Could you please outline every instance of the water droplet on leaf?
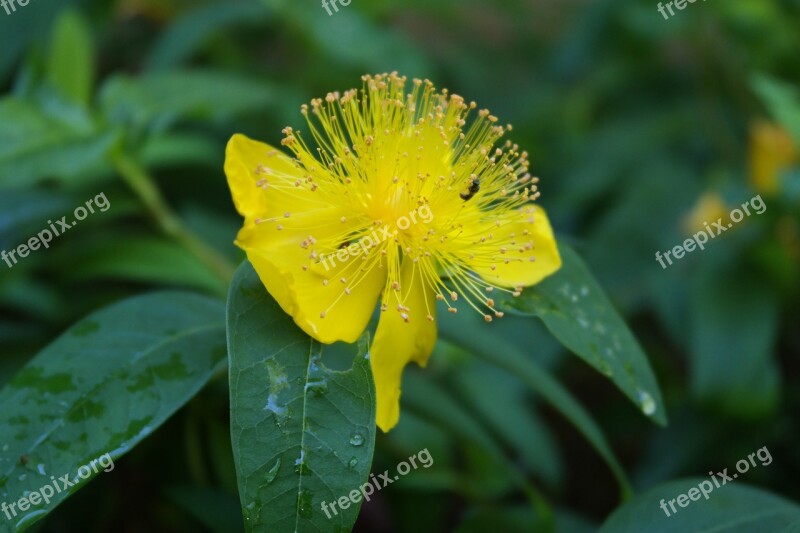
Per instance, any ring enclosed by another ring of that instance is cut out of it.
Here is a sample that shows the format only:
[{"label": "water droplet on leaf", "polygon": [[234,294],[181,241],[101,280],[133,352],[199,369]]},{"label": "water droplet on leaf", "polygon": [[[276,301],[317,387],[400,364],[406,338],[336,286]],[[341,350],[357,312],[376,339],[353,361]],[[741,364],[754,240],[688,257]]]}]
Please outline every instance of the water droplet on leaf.
[{"label": "water droplet on leaf", "polygon": [[265,477],[266,484],[269,484],[273,482],[277,476],[281,465],[281,461],[280,456],[274,464],[267,473]]},{"label": "water droplet on leaf", "polygon": [[652,396],[648,393],[644,391],[640,390],[637,393],[638,398],[642,411],[645,415],[650,416],[654,414],[656,410],[656,404]]},{"label": "water droplet on leaf", "polygon": [[306,451],[302,449],[300,455],[295,461],[295,467],[294,472],[302,475],[306,475],[310,473],[310,468],[307,463],[306,456]]}]

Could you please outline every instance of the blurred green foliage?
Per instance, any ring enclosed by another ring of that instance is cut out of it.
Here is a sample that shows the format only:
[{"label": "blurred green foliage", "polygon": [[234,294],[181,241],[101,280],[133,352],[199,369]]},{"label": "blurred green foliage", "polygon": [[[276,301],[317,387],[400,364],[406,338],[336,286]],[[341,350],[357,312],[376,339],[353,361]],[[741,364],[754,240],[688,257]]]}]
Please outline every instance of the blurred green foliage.
[{"label": "blurred green foliage", "polygon": [[[11,268],[0,262],[0,383],[4,384],[39,350],[88,313],[122,298],[161,288],[189,289],[216,297],[224,294],[239,253],[232,244],[238,225],[222,171],[225,141],[238,131],[277,145],[284,125],[301,126],[299,105],[314,96],[358,86],[363,73],[396,70],[411,77],[425,77],[486,107],[514,128],[513,139],[529,152],[553,225],[586,259],[649,355],[671,416],[666,429],[650,424],[614,387],[554,342],[542,326],[503,321],[504,359],[469,340],[469,324],[445,325],[429,370],[408,370],[402,422],[392,433],[378,436],[372,472],[379,472],[428,447],[438,468],[416,472],[381,492],[361,512],[355,531],[592,531],[622,504],[612,469],[617,457],[637,493],[676,479],[729,468],[752,450],[768,445],[775,463],[749,471],[737,484],[751,484],[794,501],[800,500],[800,329],[800,62],[800,1],[696,2],[665,22],[653,2],[508,0],[356,0],[330,17],[318,3],[289,0],[190,2],[184,0],[36,1],[8,16],[0,12],[0,250],[12,249],[102,190],[112,205]],[[242,527],[230,440],[227,383],[217,378],[157,432],[36,527],[41,531],[237,531]],[[696,232],[690,220],[713,222],[718,216],[700,199],[713,197],[729,209],[760,193],[768,208],[664,270],[653,257]],[[636,500],[606,524],[609,532],[657,510],[657,501]],[[757,511],[754,498],[774,498],[736,488],[724,501],[739,512]],[[764,120],[785,133],[761,139],[757,125]],[[673,481],[658,497],[673,497],[684,490]],[[679,527],[665,518],[640,530]],[[608,467],[595,451],[609,447]]]}]

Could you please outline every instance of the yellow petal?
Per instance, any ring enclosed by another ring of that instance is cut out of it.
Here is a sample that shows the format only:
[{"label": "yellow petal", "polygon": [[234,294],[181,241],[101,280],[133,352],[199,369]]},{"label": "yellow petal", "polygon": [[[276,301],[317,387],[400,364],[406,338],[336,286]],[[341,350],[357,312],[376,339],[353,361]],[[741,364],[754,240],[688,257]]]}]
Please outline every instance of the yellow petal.
[{"label": "yellow petal", "polygon": [[486,281],[497,286],[508,287],[529,286],[537,283],[546,277],[556,272],[562,265],[551,226],[545,211],[537,205],[516,212],[515,220],[490,230],[482,229],[477,233],[485,234],[491,231],[492,240],[472,247],[471,260],[468,256],[462,259],[476,273]]},{"label": "yellow petal", "polygon": [[361,270],[363,262],[361,257],[349,257],[345,263],[328,261],[329,270],[309,259],[309,250],[299,245],[305,237],[302,230],[278,230],[271,223],[243,228],[236,242],[244,249],[266,288],[284,310],[294,318],[295,323],[311,336],[324,343],[332,343],[338,341],[355,342],[366,327],[374,310],[379,295],[385,284],[387,274],[385,268],[372,268]]},{"label": "yellow petal", "polygon": [[[264,218],[280,214],[298,206],[300,196],[287,193],[284,187],[270,187],[270,181],[279,181],[283,184],[303,177],[303,173],[289,157],[269,145],[252,140],[241,134],[236,134],[230,140],[226,149],[225,172],[237,211],[247,219]],[[269,193],[271,201],[266,200]]]},{"label": "yellow petal", "polygon": [[421,277],[421,271],[413,261],[404,261],[401,267],[400,277],[401,291],[400,302],[409,309],[407,323],[396,307],[398,302],[390,295],[390,299],[386,301],[388,309],[382,312],[370,356],[377,397],[376,414],[377,424],[385,433],[397,424],[399,418],[402,371],[408,362],[414,361],[424,367],[435,345],[437,334],[435,322],[428,319],[428,315],[435,319],[435,298],[432,290]]},{"label": "yellow petal", "polygon": [[266,288],[279,304],[307,334],[324,343],[340,341],[355,342],[367,325],[386,279],[386,269],[363,269],[362,257],[349,255],[346,261],[328,260],[326,269],[320,262],[329,254],[337,252],[344,235],[358,226],[359,221],[342,206],[334,206],[323,200],[312,190],[293,160],[268,145],[251,140],[242,135],[234,135],[227,147],[225,169],[236,207],[246,219],[235,243],[244,250]]}]

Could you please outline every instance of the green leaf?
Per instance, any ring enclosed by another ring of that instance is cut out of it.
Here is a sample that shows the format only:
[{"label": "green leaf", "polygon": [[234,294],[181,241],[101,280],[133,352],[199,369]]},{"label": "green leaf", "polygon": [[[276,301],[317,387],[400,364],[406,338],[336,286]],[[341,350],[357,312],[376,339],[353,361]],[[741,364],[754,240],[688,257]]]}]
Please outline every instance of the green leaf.
[{"label": "green leaf", "polygon": [[[323,366],[321,345],[306,335],[269,295],[248,261],[239,268],[231,286],[228,307],[228,341],[230,357],[231,432],[246,531],[349,531],[357,518],[360,502],[342,509],[337,505],[335,514],[330,509],[330,503],[348,495],[367,482],[374,449],[375,429],[375,392],[364,341],[349,371],[333,371]],[[322,507],[323,502],[328,502],[328,518]]]},{"label": "green leaf", "polygon": [[68,213],[74,208],[75,199],[66,194],[34,189],[21,189],[17,190],[4,191],[0,196],[0,250],[8,250],[14,248],[47,227],[46,220]]},{"label": "green leaf", "polygon": [[57,21],[50,45],[47,70],[47,80],[60,92],[62,96],[76,103],[88,106],[91,99],[94,76],[93,47],[89,27],[83,18],[77,11],[67,10],[61,15]]},{"label": "green leaf", "polygon": [[[340,6],[338,12],[328,15],[319,5],[283,0],[263,0],[268,7],[273,8],[282,21],[292,26],[315,47],[316,55],[324,58],[330,70],[330,62],[358,71],[380,72],[395,70],[423,77],[433,70],[430,62],[420,46],[404,32],[397,31],[390,26],[378,25],[371,19],[361,14],[358,10]],[[335,15],[335,23],[330,19]]]},{"label": "green leaf", "polygon": [[[736,482],[728,482],[717,489],[708,478],[693,478],[673,481],[652,489],[638,496],[614,512],[601,528],[601,533],[638,533],[642,531],[712,533],[751,531],[761,531],[774,533],[796,531],[800,525],[800,506],[771,493]],[[692,501],[687,496],[690,489],[697,488],[700,483],[705,483],[707,499],[693,491],[698,500]],[[677,499],[680,494],[686,497],[687,507],[680,507],[677,502],[673,503],[676,513],[672,512],[669,502]],[[670,517],[660,506],[663,499]]]},{"label": "green leaf", "polygon": [[517,467],[503,452],[498,442],[480,422],[468,406],[461,404],[428,376],[413,370],[405,373],[403,383],[402,408],[410,410],[423,418],[452,433],[458,440],[476,446],[475,451],[486,456],[473,462],[473,465],[492,464],[496,470],[483,477],[480,472],[472,472],[486,484],[474,492],[483,492],[484,498],[487,492],[503,491],[510,480],[526,493],[533,505],[540,509],[542,513],[547,514],[549,507],[536,488],[522,475]]},{"label": "green leaf", "polygon": [[571,248],[561,243],[559,247],[564,264],[558,272],[536,285],[526,289],[520,297],[501,302],[507,309],[539,317],[551,332],[562,344],[610,379],[648,416],[661,425],[666,424],[666,414],[660,391],[646,356],[631,332],[580,258]]},{"label": "green leaf", "polygon": [[159,37],[149,52],[146,62],[145,68],[152,71],[172,68],[191,58],[192,54],[214,34],[223,32],[227,27],[266,19],[270,11],[258,0],[248,0],[239,2],[204,6],[192,11],[172,22]]},{"label": "green leaf", "polygon": [[570,393],[532,358],[522,352],[504,337],[491,335],[491,325],[487,325],[477,314],[466,313],[442,317],[439,321],[439,331],[442,337],[480,357],[490,363],[515,375],[572,423],[598,452],[609,466],[619,483],[624,496],[630,492],[630,484],[623,470],[600,429],[586,410],[574,398]]},{"label": "green leaf", "polygon": [[25,529],[43,517],[102,470],[83,478],[77,476],[82,467],[107,453],[115,461],[142,441],[199,391],[225,361],[224,307],[221,302],[189,293],[163,292],[129,299],[94,313],[71,328],[36,356],[0,393],[0,443],[0,501],[15,502],[26,494],[53,483],[52,477],[68,476],[75,485],[53,496],[51,500],[17,516],[8,525],[12,531]]},{"label": "green leaf", "polygon": [[690,300],[690,332],[689,339],[691,382],[692,393],[701,401],[713,407],[715,411],[733,417],[754,419],[768,415],[778,406],[781,388],[780,369],[773,353],[776,347],[779,324],[780,299],[767,281],[755,271],[739,265],[729,263],[716,265],[696,278]]},{"label": "green leaf", "polygon": [[146,168],[151,169],[170,166],[187,165],[197,166],[203,165],[217,169],[222,167],[224,160],[224,151],[220,150],[218,141],[203,135],[178,133],[172,134],[168,133],[147,138],[140,148],[138,158]]},{"label": "green leaf", "polygon": [[52,101],[46,106],[15,98],[0,99],[0,188],[18,188],[34,185],[45,180],[54,178],[73,183],[82,178],[81,174],[103,161],[118,138],[116,132],[101,129],[96,126],[86,112],[77,108],[58,104]]},{"label": "green leaf", "polygon": [[149,128],[155,131],[163,131],[171,127],[173,123],[183,119],[223,120],[235,115],[264,108],[275,100],[276,92],[271,85],[243,77],[208,71],[183,70],[151,73],[136,78],[120,75],[113,77],[106,82],[101,90],[100,97],[101,106],[109,120],[138,129]]},{"label": "green leaf", "polygon": [[[497,436],[517,454],[516,460],[521,460],[528,469],[552,486],[558,486],[563,478],[563,461],[554,438],[530,404],[526,387],[516,376],[475,359],[471,364],[453,372],[452,379],[472,412],[478,413]],[[485,394],[488,389],[492,394]]]},{"label": "green leaf", "polygon": [[777,121],[789,130],[796,144],[800,146],[800,92],[796,86],[762,75],[757,75],[752,78],[751,83],[755,91],[764,102],[773,119]]},{"label": "green leaf", "polygon": [[114,278],[149,283],[156,283],[191,288],[195,288],[214,293],[224,292],[226,288],[215,273],[184,248],[172,241],[157,237],[137,235],[113,234],[86,250],[75,260],[70,269],[70,278],[80,280],[103,279]]}]

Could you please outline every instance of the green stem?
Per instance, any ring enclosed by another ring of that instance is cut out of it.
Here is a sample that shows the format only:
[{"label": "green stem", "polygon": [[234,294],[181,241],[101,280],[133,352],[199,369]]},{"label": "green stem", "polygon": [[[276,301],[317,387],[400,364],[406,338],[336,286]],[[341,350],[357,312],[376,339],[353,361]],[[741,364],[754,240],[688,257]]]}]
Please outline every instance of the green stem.
[{"label": "green stem", "polygon": [[179,242],[212,270],[222,282],[221,291],[223,295],[232,280],[235,268],[229,261],[185,227],[180,218],[173,212],[164,199],[151,176],[134,159],[123,153],[119,152],[113,156],[112,161],[115,168],[146,207],[159,226],[165,233]]}]

